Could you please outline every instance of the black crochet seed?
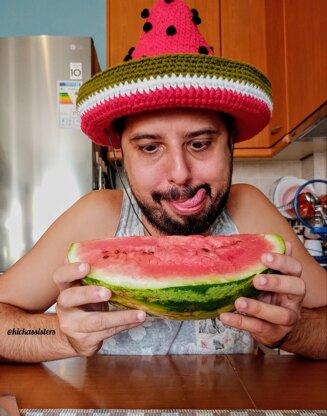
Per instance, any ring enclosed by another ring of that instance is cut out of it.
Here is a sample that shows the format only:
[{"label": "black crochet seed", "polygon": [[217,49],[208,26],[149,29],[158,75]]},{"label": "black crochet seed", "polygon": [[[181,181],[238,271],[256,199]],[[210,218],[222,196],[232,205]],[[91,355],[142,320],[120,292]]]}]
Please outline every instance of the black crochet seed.
[{"label": "black crochet seed", "polygon": [[207,47],[203,46],[201,46],[198,48],[198,52],[201,54],[206,54],[206,55],[208,54],[208,50]]},{"label": "black crochet seed", "polygon": [[166,3],[170,4],[172,1],[173,0],[165,0]]},{"label": "black crochet seed", "polygon": [[133,55],[132,54],[135,49],[135,47],[131,47],[128,52],[129,55]]},{"label": "black crochet seed", "polygon": [[198,9],[192,8],[191,11],[193,15],[194,16],[198,16],[199,14],[200,13],[196,10]]},{"label": "black crochet seed", "polygon": [[143,30],[146,32],[149,32],[152,28],[152,24],[150,22],[146,22],[143,26]]},{"label": "black crochet seed", "polygon": [[176,30],[175,26],[172,25],[170,26],[166,29],[166,33],[168,36],[172,36],[176,34]]},{"label": "black crochet seed", "polygon": [[124,57],[123,61],[126,62],[130,60],[132,60],[132,56],[129,54],[128,54]]},{"label": "black crochet seed", "polygon": [[197,15],[193,15],[192,20],[195,25],[200,25],[202,21],[200,17]]},{"label": "black crochet seed", "polygon": [[142,10],[141,15],[142,18],[146,18],[150,16],[149,9],[146,8]]}]

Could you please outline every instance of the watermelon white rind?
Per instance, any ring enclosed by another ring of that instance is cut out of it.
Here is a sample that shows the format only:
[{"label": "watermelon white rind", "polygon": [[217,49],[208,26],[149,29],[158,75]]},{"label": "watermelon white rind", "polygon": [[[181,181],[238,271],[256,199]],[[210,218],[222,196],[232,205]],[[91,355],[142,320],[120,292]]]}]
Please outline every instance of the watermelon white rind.
[{"label": "watermelon white rind", "polygon": [[258,235],[254,234],[246,234],[225,237],[181,236],[157,237],[129,237],[88,241],[72,244],[68,256],[69,262],[82,261],[91,264],[91,271],[83,280],[84,284],[105,286],[113,292],[110,303],[119,307],[141,309],[152,315],[175,319],[203,319],[215,317],[223,312],[233,310],[235,301],[239,296],[256,297],[259,293],[252,284],[253,277],[260,273],[271,273],[270,269],[266,268],[259,259],[264,252],[273,252],[283,254],[285,250],[284,240],[277,234]]}]

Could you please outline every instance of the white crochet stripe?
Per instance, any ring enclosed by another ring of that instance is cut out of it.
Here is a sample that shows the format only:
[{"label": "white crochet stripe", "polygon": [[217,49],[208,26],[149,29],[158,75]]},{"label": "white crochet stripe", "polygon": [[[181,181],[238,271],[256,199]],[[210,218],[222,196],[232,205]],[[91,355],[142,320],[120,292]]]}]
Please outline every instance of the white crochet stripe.
[{"label": "white crochet stripe", "polygon": [[161,90],[165,88],[183,89],[185,87],[189,89],[192,87],[204,89],[224,89],[257,99],[265,103],[272,112],[272,101],[268,95],[261,89],[257,86],[243,81],[241,82],[227,79],[208,76],[187,75],[185,76],[181,74],[177,76],[174,74],[170,76],[166,75],[162,76],[146,78],[137,81],[121,83],[94,93],[78,105],[78,111],[81,115],[95,107],[113,99],[126,96],[130,96],[139,93],[144,93],[148,94],[157,90]]}]

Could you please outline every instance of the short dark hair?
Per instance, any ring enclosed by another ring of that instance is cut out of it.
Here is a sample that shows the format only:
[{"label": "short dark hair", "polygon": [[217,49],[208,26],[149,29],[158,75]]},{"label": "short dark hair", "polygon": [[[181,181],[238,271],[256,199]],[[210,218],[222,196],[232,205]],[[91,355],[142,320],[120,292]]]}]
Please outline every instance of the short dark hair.
[{"label": "short dark hair", "polygon": [[122,118],[118,118],[113,121],[113,130],[118,134],[120,139],[121,139],[123,132],[125,128],[126,120],[125,122],[125,117],[120,117]]}]

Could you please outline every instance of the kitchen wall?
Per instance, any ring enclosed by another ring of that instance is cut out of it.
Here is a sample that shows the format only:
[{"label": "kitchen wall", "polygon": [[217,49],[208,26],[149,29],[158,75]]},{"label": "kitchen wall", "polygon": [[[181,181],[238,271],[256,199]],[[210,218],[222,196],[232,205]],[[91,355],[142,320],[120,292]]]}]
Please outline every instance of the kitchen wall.
[{"label": "kitchen wall", "polygon": [[106,0],[4,0],[0,0],[0,37],[15,36],[43,35],[78,36],[89,36],[93,38],[97,52],[99,61],[101,68],[105,68],[106,56]]},{"label": "kitchen wall", "polygon": [[[236,159],[234,162],[234,166],[233,183],[248,183],[253,185],[260,189],[264,193],[269,197],[269,190],[275,180],[282,176],[294,176],[308,180],[313,179],[322,179],[327,180],[327,152],[315,153],[301,161],[302,160],[275,160],[271,159],[259,160],[242,160]],[[326,193],[326,186],[318,185],[319,193]]]}]

